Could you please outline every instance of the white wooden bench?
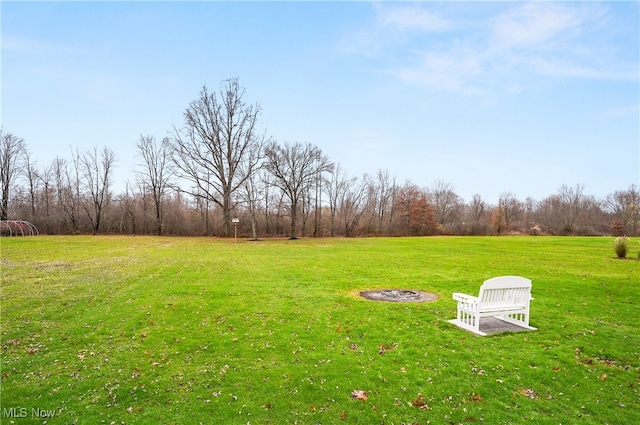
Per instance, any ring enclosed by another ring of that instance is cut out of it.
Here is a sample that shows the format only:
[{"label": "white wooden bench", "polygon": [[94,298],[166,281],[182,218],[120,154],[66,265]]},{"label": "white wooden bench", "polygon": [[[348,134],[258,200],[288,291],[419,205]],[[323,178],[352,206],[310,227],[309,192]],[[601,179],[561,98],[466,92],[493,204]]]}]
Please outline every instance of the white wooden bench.
[{"label": "white wooden bench", "polygon": [[480,331],[480,317],[493,317],[526,329],[537,330],[529,325],[531,290],[531,280],[517,276],[503,276],[486,280],[481,287],[477,297],[459,293],[453,293],[453,299],[457,301],[457,318],[449,322],[479,335],[485,336],[485,332]]}]

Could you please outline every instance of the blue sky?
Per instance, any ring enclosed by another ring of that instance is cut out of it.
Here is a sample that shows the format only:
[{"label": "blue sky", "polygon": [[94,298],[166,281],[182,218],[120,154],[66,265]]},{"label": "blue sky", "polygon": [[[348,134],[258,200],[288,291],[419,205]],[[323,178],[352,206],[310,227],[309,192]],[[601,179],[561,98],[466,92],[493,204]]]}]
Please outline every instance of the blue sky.
[{"label": "blue sky", "polygon": [[3,129],[25,139],[39,165],[48,165],[57,155],[69,159],[71,150],[107,146],[117,152],[116,189],[121,190],[139,162],[135,146],[141,134],[163,138],[175,126],[182,126],[182,113],[204,85],[216,91],[224,79],[238,78],[249,102],[262,105],[261,128],[278,142],[312,142],[354,176],[386,169],[401,183],[407,180],[428,188],[438,179],[448,183],[467,201],[476,193],[492,203],[505,191],[539,200],[556,192],[561,185],[584,185],[586,193],[600,198],[640,182],[640,2],[85,2],[1,2],[2,99],[0,111]]}]

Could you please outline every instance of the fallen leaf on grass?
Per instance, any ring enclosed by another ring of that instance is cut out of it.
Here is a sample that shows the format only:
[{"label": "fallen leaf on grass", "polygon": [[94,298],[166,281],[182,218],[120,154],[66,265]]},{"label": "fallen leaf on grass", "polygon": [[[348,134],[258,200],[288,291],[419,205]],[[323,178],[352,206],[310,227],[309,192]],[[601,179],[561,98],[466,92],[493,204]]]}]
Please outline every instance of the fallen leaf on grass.
[{"label": "fallen leaf on grass", "polygon": [[366,391],[360,390],[355,390],[351,393],[351,397],[352,399],[366,401],[368,398]]},{"label": "fallen leaf on grass", "polygon": [[532,389],[522,388],[518,390],[519,393],[524,396],[531,399],[537,399],[538,397],[537,393]]},{"label": "fallen leaf on grass", "polygon": [[417,396],[416,400],[414,400],[411,404],[416,407],[426,410],[430,410],[430,408],[427,403],[424,399],[421,393],[420,395],[420,392]]},{"label": "fallen leaf on grass", "polygon": [[140,370],[137,366],[136,368],[132,370],[131,379],[139,378],[140,376]]},{"label": "fallen leaf on grass", "polygon": [[473,402],[480,402],[484,399],[478,394],[472,393],[470,395],[472,403]]},{"label": "fallen leaf on grass", "polygon": [[397,343],[394,343],[390,346],[386,346],[382,344],[379,345],[379,349],[378,353],[381,355],[383,355],[388,351],[395,349],[398,345]]}]

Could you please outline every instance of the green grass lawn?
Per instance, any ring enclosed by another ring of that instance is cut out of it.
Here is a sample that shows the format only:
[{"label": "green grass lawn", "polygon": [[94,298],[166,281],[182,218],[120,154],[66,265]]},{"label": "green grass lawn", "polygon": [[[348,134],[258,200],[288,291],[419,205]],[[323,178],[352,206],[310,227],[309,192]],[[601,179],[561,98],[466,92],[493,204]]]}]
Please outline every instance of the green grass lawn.
[{"label": "green grass lawn", "polygon": [[[615,259],[611,238],[529,237],[470,237],[272,240],[256,242],[196,238],[123,237],[44,237],[1,239],[1,423],[96,424],[461,424],[480,422],[491,424],[640,424],[640,282],[639,239],[630,240],[630,260]],[[538,331],[478,337],[446,322],[456,316],[452,292],[476,294],[483,280],[500,275],[520,275],[533,280],[532,324]],[[414,289],[437,293],[441,299],[428,304],[369,302],[357,296],[360,290],[386,288]],[[351,398],[353,390],[366,391],[366,400]]]}]

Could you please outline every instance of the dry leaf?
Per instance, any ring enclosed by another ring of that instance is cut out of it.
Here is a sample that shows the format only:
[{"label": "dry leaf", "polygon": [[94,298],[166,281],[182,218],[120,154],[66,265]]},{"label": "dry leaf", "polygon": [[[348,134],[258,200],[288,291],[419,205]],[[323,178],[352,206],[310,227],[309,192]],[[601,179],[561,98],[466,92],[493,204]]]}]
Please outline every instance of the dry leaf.
[{"label": "dry leaf", "polygon": [[367,395],[366,391],[360,390],[354,390],[351,394],[351,398],[353,399],[365,401],[368,399],[368,395]]},{"label": "dry leaf", "polygon": [[535,399],[539,398],[538,397],[537,393],[534,390],[525,388],[522,388],[518,390],[520,394],[528,398]]},{"label": "dry leaf", "polygon": [[394,343],[390,346],[386,346],[382,344],[379,345],[379,349],[378,353],[383,356],[386,352],[394,349],[397,348],[398,344],[396,343]]},{"label": "dry leaf", "polygon": [[472,403],[473,402],[480,402],[484,399],[478,394],[472,393],[470,395]]},{"label": "dry leaf", "polygon": [[427,403],[424,399],[421,393],[420,395],[420,392],[417,396],[416,400],[412,401],[412,405],[421,409],[427,410],[431,410]]}]

